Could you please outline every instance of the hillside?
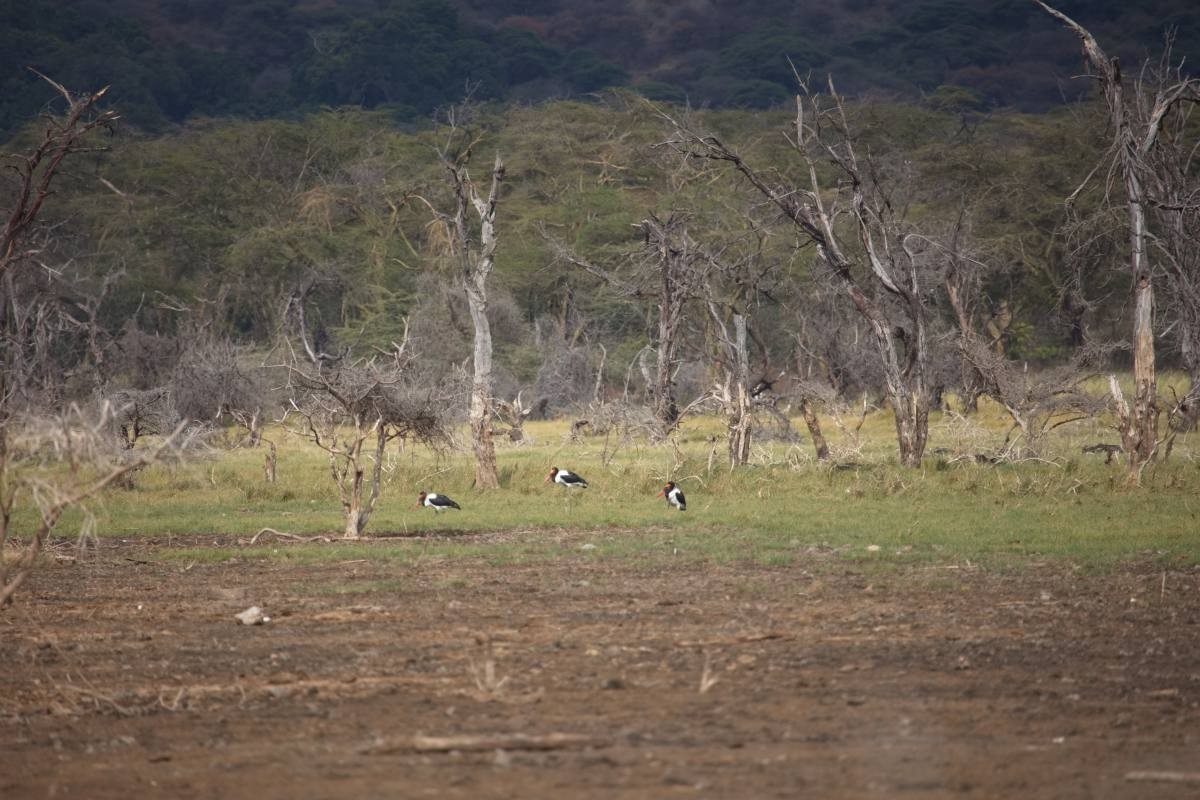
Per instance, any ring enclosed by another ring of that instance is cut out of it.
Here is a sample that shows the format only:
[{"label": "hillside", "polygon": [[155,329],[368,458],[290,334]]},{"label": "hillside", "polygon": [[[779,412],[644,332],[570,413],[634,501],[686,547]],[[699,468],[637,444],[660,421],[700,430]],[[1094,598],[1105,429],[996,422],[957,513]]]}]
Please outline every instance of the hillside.
[{"label": "hillside", "polygon": [[[1044,110],[1087,88],[1068,79],[1079,71],[1078,49],[1068,36],[1026,0],[837,0],[759,1],[701,0],[679,3],[656,0],[500,0],[110,0],[1,0],[0,21],[0,130],[10,130],[44,104],[47,95],[25,68],[32,66],[73,88],[113,84],[113,100],[133,124],[151,128],[197,116],[293,116],[325,106],[381,107],[398,120],[421,119],[474,86],[475,98],[516,102],[573,97],[614,85],[631,85],[649,97],[731,107],[767,107],[786,99],[793,86],[789,57],[803,73],[833,74],[844,92],[881,92],[911,98],[926,95],[951,108]],[[1113,50],[1134,63],[1156,51],[1165,29],[1175,30],[1177,55],[1200,55],[1200,7],[1169,0],[1064,0],[1059,6],[1076,16]]]}]

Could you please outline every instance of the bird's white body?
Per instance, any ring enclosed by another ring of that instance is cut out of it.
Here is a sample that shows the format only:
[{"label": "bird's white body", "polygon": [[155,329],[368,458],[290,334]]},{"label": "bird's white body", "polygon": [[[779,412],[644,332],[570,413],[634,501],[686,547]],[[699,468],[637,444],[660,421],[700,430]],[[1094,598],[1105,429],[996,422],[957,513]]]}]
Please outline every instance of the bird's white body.
[{"label": "bird's white body", "polygon": [[678,487],[673,487],[666,495],[667,502],[673,507],[680,511],[686,510],[686,501],[682,492]]},{"label": "bird's white body", "polygon": [[686,499],[681,489],[676,486],[674,482],[668,482],[658,494],[659,497],[664,497],[670,506],[681,512],[686,510]]}]

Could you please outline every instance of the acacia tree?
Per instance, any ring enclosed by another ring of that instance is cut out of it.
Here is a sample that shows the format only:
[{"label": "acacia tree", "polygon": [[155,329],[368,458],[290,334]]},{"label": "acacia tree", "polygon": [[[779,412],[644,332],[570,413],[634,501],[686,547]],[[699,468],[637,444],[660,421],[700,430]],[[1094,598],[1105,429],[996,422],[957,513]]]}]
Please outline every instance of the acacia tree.
[{"label": "acacia tree", "polygon": [[[830,104],[825,104],[804,86],[796,99],[796,117],[788,139],[807,171],[807,185],[795,185],[776,171],[763,171],[753,166],[714,135],[696,130],[689,122],[663,114],[676,132],[669,144],[690,156],[729,164],[789,220],[806,243],[815,245],[820,261],[828,267],[861,316],[867,321],[884,374],[886,396],[894,414],[901,464],[919,467],[927,441],[930,398],[926,375],[927,340],[926,289],[922,284],[912,234],[892,193],[892,186],[902,181],[889,181],[873,158],[858,155],[843,103],[830,82]],[[861,256],[853,253],[835,223],[843,214],[849,214]],[[833,189],[821,183],[818,172],[818,160],[829,160],[840,176]]]},{"label": "acacia tree", "polygon": [[[446,142],[437,152],[454,193],[454,204],[451,214],[439,214],[450,230],[473,326],[473,372],[469,419],[475,463],[475,484],[477,488],[490,489],[499,487],[492,427],[495,405],[493,394],[493,346],[488,311],[487,279],[493,270],[497,240],[495,224],[500,189],[506,169],[498,152],[495,157],[491,174],[491,185],[486,198],[480,194],[468,171],[472,151],[478,140],[467,140],[464,145],[452,111]],[[477,229],[469,217],[471,210],[478,217]]]},{"label": "acacia tree", "polygon": [[[1081,41],[1084,57],[1102,90],[1109,115],[1115,165],[1123,184],[1129,239],[1129,271],[1131,282],[1134,394],[1132,404],[1127,403],[1115,379],[1109,380],[1118,414],[1118,424],[1131,472],[1154,459],[1158,444],[1157,425],[1160,410],[1157,402],[1156,353],[1154,338],[1155,270],[1150,257],[1151,242],[1156,239],[1147,222],[1147,207],[1172,203],[1169,191],[1162,191],[1174,173],[1186,175],[1191,153],[1183,160],[1164,158],[1163,127],[1182,105],[1200,100],[1200,84],[1181,75],[1177,69],[1158,75],[1156,80],[1137,80],[1128,93],[1118,59],[1109,57],[1089,31],[1073,19],[1040,0],[1032,1],[1072,31]],[[1195,198],[1175,198],[1179,206],[1177,215],[1167,214],[1167,231],[1177,224],[1185,231],[1188,212],[1195,218]]]}]

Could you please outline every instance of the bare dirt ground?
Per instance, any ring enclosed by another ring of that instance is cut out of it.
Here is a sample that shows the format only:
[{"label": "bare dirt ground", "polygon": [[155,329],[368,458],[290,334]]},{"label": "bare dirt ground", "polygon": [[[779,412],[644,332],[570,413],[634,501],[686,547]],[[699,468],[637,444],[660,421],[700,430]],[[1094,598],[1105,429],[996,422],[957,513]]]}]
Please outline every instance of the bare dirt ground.
[{"label": "bare dirt ground", "polygon": [[[471,561],[424,561],[415,566],[351,560],[314,566],[253,562],[202,564],[155,560],[166,544],[150,540],[107,544],[88,566],[53,566],[37,574],[15,608],[0,614],[0,797],[171,798],[498,797],[863,797],[1180,798],[1200,795],[1200,784],[1127,780],[1130,771],[1200,771],[1200,572],[1135,567],[1089,577],[1060,566],[1031,566],[1014,574],[942,567],[867,570],[817,553],[787,568],[578,559],[517,566]],[[442,753],[426,737],[570,734],[568,738],[456,742]],[[237,625],[233,613],[261,604],[272,620],[255,628]]]}]

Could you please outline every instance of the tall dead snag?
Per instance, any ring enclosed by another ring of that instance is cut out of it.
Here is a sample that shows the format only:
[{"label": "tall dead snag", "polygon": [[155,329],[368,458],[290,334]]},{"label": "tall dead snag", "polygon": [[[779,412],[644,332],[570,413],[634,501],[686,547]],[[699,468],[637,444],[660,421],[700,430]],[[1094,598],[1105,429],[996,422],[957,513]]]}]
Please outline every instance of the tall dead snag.
[{"label": "tall dead snag", "polygon": [[[844,105],[830,81],[830,106],[823,105],[819,96],[805,89],[796,99],[796,115],[789,141],[807,168],[808,186],[790,185],[777,171],[761,172],[713,135],[697,132],[686,123],[665,115],[676,131],[671,144],[688,155],[728,163],[788,218],[805,240],[812,243],[871,330],[884,375],[886,394],[894,414],[901,464],[919,467],[926,446],[930,400],[926,377],[926,313],[924,291],[919,279],[917,260],[911,248],[910,235],[875,162],[869,157],[860,160],[845,114]],[[834,226],[836,219],[849,213],[863,256],[852,255]],[[834,189],[824,188],[818,176],[818,159],[828,159],[841,175]]]},{"label": "tall dead snag", "polygon": [[[1115,380],[1110,382],[1118,414],[1118,424],[1131,470],[1136,471],[1156,456],[1159,409],[1156,394],[1156,355],[1153,326],[1155,273],[1148,252],[1153,237],[1147,225],[1147,206],[1156,202],[1147,189],[1162,183],[1162,169],[1155,169],[1164,123],[1182,104],[1197,102],[1197,83],[1176,74],[1174,80],[1159,80],[1155,86],[1139,81],[1127,95],[1118,59],[1109,57],[1088,30],[1068,16],[1039,0],[1032,0],[1081,39],[1084,57],[1103,91],[1112,130],[1115,165],[1122,178],[1129,230],[1129,265],[1132,289],[1134,398],[1131,406],[1125,401]],[[1185,202],[1195,211],[1195,199]]]},{"label": "tall dead snag", "polygon": [[[496,154],[492,170],[490,191],[485,199],[480,195],[468,171],[474,140],[457,152],[452,151],[458,137],[453,118],[447,143],[438,153],[454,192],[454,210],[447,221],[451,230],[474,330],[472,391],[469,418],[475,462],[475,486],[482,489],[499,488],[491,421],[495,411],[492,377],[493,346],[488,311],[487,279],[492,271],[497,243],[495,224],[499,194],[505,170],[500,154]],[[469,218],[470,209],[479,217],[477,238]]]},{"label": "tall dead snag", "polygon": [[1160,134],[1147,154],[1149,168],[1147,182],[1152,235],[1149,241],[1161,267],[1161,284],[1166,290],[1157,302],[1157,314],[1166,321],[1162,335],[1172,346],[1190,380],[1190,388],[1180,396],[1172,389],[1171,401],[1162,405],[1167,414],[1167,431],[1158,444],[1164,460],[1169,456],[1175,436],[1193,430],[1200,419],[1200,176],[1196,159],[1200,149],[1200,132],[1194,114],[1200,104],[1200,80],[1184,77],[1180,64],[1172,62],[1169,46],[1156,68],[1145,70],[1139,78],[1138,89],[1145,95],[1144,87],[1152,82],[1156,89],[1156,97],[1176,92],[1180,98],[1160,122]]},{"label": "tall dead snag", "polygon": [[653,338],[655,361],[652,372],[647,364],[643,366],[654,417],[661,435],[665,436],[675,427],[680,415],[674,388],[674,378],[677,367],[681,328],[687,303],[698,295],[709,257],[689,235],[686,215],[672,212],[665,220],[652,214],[638,224],[643,240],[642,246],[622,259],[622,263],[612,267],[599,266],[578,255],[561,243],[549,239],[559,259],[581,268],[599,278],[625,296],[657,302],[657,312]]}]

